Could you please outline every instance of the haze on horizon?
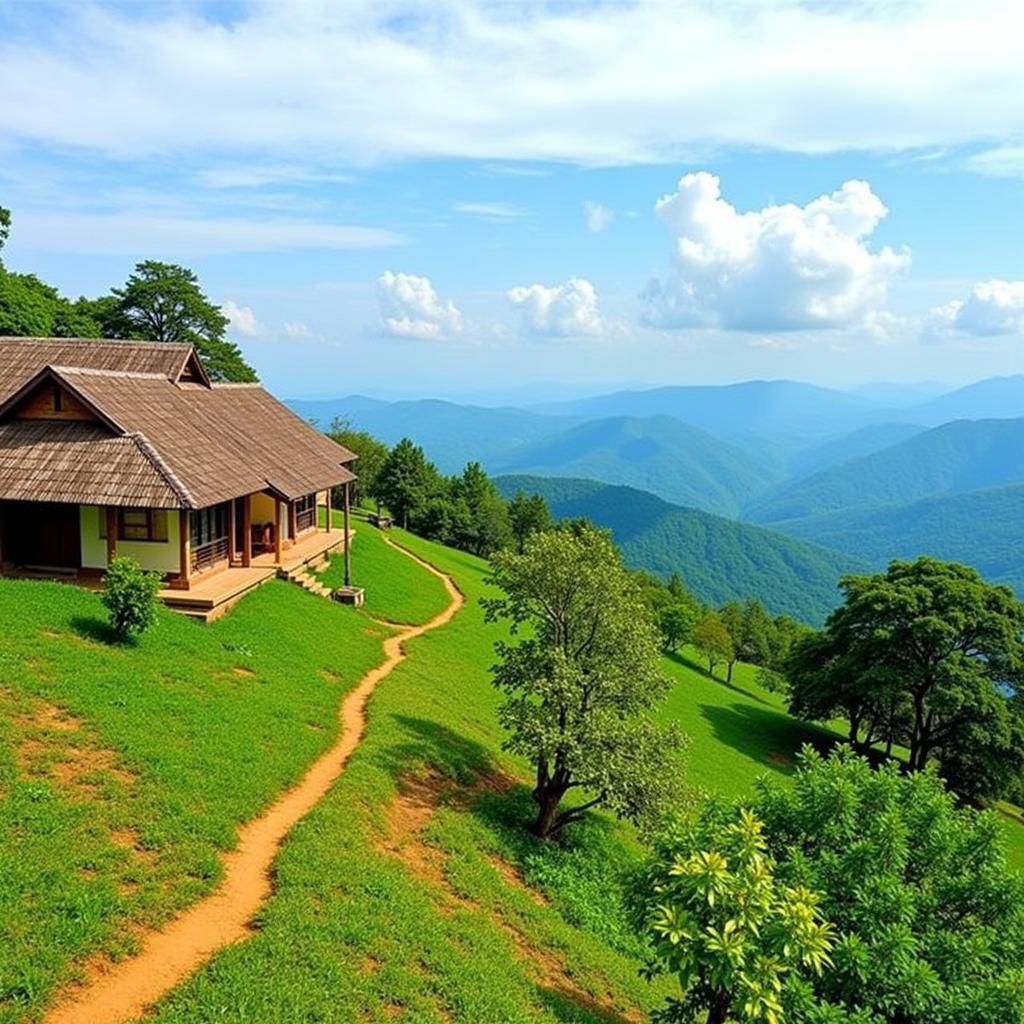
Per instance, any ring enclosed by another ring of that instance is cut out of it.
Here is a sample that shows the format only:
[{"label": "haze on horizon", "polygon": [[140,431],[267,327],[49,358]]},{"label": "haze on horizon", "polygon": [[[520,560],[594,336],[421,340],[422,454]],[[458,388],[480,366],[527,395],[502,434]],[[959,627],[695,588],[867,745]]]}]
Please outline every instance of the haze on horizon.
[{"label": "haze on horizon", "polygon": [[233,336],[269,386],[285,396],[521,395],[516,404],[636,387],[783,378],[845,388],[880,381],[936,381],[948,387],[1021,370],[1024,335],[1024,64],[1018,58],[1024,11],[1012,2],[812,5],[804,2],[559,4],[397,0],[393,4],[103,3],[8,4],[0,8],[0,201],[15,218],[4,260],[12,270],[36,273],[69,294],[99,294],[124,281],[135,261],[153,257],[187,264],[231,317]]}]

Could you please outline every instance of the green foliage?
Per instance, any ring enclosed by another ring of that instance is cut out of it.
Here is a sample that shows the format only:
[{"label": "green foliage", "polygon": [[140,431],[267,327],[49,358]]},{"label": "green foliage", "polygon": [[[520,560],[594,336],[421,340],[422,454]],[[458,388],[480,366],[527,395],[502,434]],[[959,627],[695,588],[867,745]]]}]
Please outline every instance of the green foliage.
[{"label": "green foliage", "polygon": [[0,249],[1,251],[9,236],[11,221],[10,211],[0,205]]},{"label": "green foliage", "polygon": [[833,1009],[829,1017],[790,1015],[786,1019],[869,1024],[1018,1024],[1024,1020],[1024,878],[1007,867],[999,825],[994,815],[960,808],[932,771],[905,777],[894,763],[873,771],[868,761],[843,748],[826,759],[805,748],[792,788],[763,781],[751,807],[764,824],[769,854],[777,861],[776,877],[788,885],[805,886],[822,894],[821,911],[837,930],[831,968],[809,982],[799,1003],[802,1009],[820,999]]},{"label": "green foliage", "polygon": [[661,632],[664,650],[675,652],[683,645],[690,641],[700,613],[698,606],[693,601],[685,602],[681,601],[664,606],[658,614],[658,625]]},{"label": "green foliage", "polygon": [[60,337],[99,337],[102,332],[101,324],[92,316],[86,299],[73,303],[60,295],[58,291],[31,274],[17,274],[7,271],[0,263],[0,335],[17,336]]},{"label": "green foliage", "polygon": [[[359,504],[366,500],[378,500],[378,487],[382,469],[388,457],[389,449],[385,444],[367,432],[353,429],[346,420],[334,418],[327,433],[332,440],[355,453],[359,457],[355,467],[357,478],[352,485],[352,500],[354,504]],[[340,495],[335,495],[336,508],[341,502]]]},{"label": "green foliage", "polygon": [[381,466],[377,488],[379,498],[403,527],[408,528],[410,518],[423,508],[432,490],[436,487],[437,473],[433,466],[428,462],[422,449],[407,438],[403,438],[391,450]]},{"label": "green foliage", "polygon": [[643,491],[586,480],[529,476],[497,477],[496,484],[509,498],[519,490],[544,496],[556,521],[582,517],[611,530],[627,565],[648,570],[665,579],[678,572],[699,601],[717,607],[727,601],[757,597],[772,615],[783,614],[819,626],[838,601],[837,579],[845,573],[865,571],[871,566],[854,555],[842,554],[795,539],[776,531],[673,505]]},{"label": "green foliage", "polygon": [[122,642],[133,640],[156,622],[158,602],[157,595],[162,585],[161,577],[158,573],[145,571],[135,559],[119,556],[111,561],[104,575],[102,601],[108,612],[111,629],[115,637]]},{"label": "green foliage", "polygon": [[660,837],[640,890],[639,912],[655,946],[648,971],[671,973],[678,978],[684,995],[653,1016],[655,1021],[689,1023],[706,1018],[707,1024],[735,1021],[744,1024],[781,1024],[798,1020],[783,1009],[801,979],[813,979],[832,964],[833,930],[819,909],[820,895],[799,882],[787,885],[767,848],[762,822],[746,807],[730,813],[711,803],[695,821],[676,825]]},{"label": "green foliage", "polygon": [[708,662],[708,672],[713,675],[716,667],[721,661],[731,665],[735,660],[734,645],[732,637],[725,623],[719,614],[713,611],[707,611],[693,628],[692,639],[694,645]]},{"label": "green foliage", "polygon": [[[493,670],[494,685],[506,695],[498,717],[510,734],[505,748],[529,759],[535,765],[538,814],[533,830],[543,839],[552,836],[593,806],[602,805],[623,817],[639,821],[681,795],[677,753],[681,740],[673,730],[656,730],[645,713],[664,698],[668,685],[658,668],[659,635],[635,583],[620,563],[617,551],[606,534],[586,526],[533,535],[526,543],[523,554],[503,551],[493,556],[490,580],[505,596],[486,600],[488,620],[508,620],[514,632],[528,625],[528,636],[514,643],[498,642],[498,663]],[[583,789],[590,798],[583,804],[559,811],[563,798],[573,789]]]},{"label": "green foliage", "polygon": [[851,740],[869,747],[880,741],[904,743],[909,749],[909,768],[919,771],[934,758],[959,793],[970,798],[997,797],[1007,792],[1024,767],[1024,725],[1007,696],[1024,682],[1024,607],[1006,587],[989,585],[972,568],[923,557],[912,563],[894,560],[886,573],[843,578],[844,604],[831,615],[823,632],[798,641],[788,662],[792,711],[804,717],[823,720],[842,713],[849,722]]},{"label": "green foliage", "polygon": [[522,553],[527,539],[535,533],[550,529],[552,522],[547,504],[543,496],[535,493],[528,496],[519,488],[509,502],[508,513],[512,532],[518,552]]},{"label": "green foliage", "polygon": [[224,336],[229,320],[216,305],[210,302],[200,288],[196,274],[185,267],[148,259],[137,264],[123,287],[113,289],[122,337],[194,344],[212,380],[239,382],[256,381],[255,372],[245,362],[238,347]]}]

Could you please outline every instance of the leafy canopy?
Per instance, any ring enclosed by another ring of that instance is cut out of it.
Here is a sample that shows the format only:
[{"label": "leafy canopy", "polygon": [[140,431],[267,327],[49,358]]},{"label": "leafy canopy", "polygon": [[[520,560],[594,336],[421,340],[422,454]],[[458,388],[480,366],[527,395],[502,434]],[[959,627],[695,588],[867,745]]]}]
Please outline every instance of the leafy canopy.
[{"label": "leafy canopy", "polygon": [[111,629],[117,640],[124,642],[132,640],[155,623],[157,611],[157,595],[162,585],[159,573],[144,571],[136,560],[120,555],[112,560],[103,577],[104,590],[101,599],[108,612]]},{"label": "leafy canopy", "polygon": [[[537,769],[534,796],[539,812],[533,829],[540,837],[550,837],[594,805],[604,805],[620,816],[639,821],[680,795],[680,737],[674,730],[657,729],[646,714],[667,692],[668,682],[658,671],[660,636],[634,579],[622,566],[617,551],[606,532],[583,524],[529,536],[521,554],[506,550],[493,555],[490,582],[503,592],[503,597],[484,600],[488,620],[508,620],[516,642],[499,642],[492,681],[507,697],[499,709],[499,719],[509,733],[505,748],[530,759]],[[584,803],[559,810],[564,796],[576,788],[588,795]]]},{"label": "leafy canopy", "polygon": [[1024,670],[1024,607],[1007,587],[989,584],[972,568],[922,556],[914,562],[893,561],[884,574],[845,577],[841,583],[846,600],[829,618],[824,631],[796,642],[788,664],[792,712],[805,718],[826,719],[842,712],[849,720],[851,740],[869,747],[883,740],[907,745],[911,770],[920,770],[934,759],[959,793],[972,798],[1000,795],[1010,787],[1024,765],[1024,727],[1010,697],[1020,687]]},{"label": "leafy canopy", "polygon": [[656,1021],[757,1024],[783,1024],[785,989],[801,977],[813,978],[829,966],[834,932],[819,910],[820,896],[801,884],[789,885],[779,878],[758,818],[745,807],[732,812],[710,802],[696,820],[667,829],[656,845],[655,854],[640,887],[638,908],[654,949],[646,973],[670,972],[678,977],[684,995],[653,1016]]}]

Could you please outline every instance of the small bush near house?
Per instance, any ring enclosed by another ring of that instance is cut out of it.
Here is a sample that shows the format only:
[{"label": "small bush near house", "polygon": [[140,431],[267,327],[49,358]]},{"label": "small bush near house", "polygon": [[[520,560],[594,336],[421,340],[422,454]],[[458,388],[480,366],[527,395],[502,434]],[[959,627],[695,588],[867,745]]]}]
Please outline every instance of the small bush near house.
[{"label": "small bush near house", "polygon": [[104,591],[101,599],[108,611],[110,626],[116,639],[120,642],[126,642],[134,639],[155,622],[157,607],[157,594],[161,586],[161,578],[159,573],[144,571],[136,560],[126,557],[117,557],[110,564],[104,576]]}]

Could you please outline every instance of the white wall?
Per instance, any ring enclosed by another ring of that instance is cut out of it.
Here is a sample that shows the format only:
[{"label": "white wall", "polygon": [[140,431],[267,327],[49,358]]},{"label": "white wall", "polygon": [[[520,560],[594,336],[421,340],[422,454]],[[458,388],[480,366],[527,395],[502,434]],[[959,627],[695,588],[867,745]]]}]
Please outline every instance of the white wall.
[{"label": "white wall", "polygon": [[[117,540],[117,553],[137,560],[143,568],[160,572],[176,574],[180,571],[179,526],[179,514],[177,510],[168,510],[168,541],[160,542]],[[82,567],[106,569],[107,540],[100,537],[100,516],[106,514],[100,507],[83,505],[80,509]]]}]

